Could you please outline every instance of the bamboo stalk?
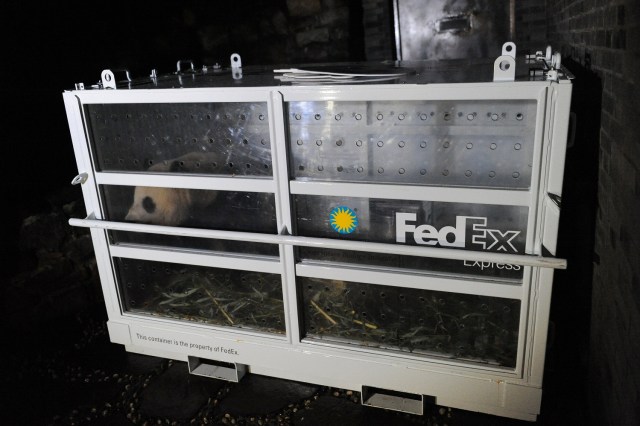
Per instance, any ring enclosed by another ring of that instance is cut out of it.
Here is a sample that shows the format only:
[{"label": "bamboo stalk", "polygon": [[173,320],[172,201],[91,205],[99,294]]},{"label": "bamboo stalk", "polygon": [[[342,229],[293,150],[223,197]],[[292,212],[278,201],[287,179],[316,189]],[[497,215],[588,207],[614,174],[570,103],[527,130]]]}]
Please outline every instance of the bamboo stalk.
[{"label": "bamboo stalk", "polygon": [[202,287],[203,289],[212,300],[218,308],[223,314],[230,323],[231,325],[235,325],[233,320],[223,308],[217,301],[209,291],[209,290],[204,287]]},{"label": "bamboo stalk", "polygon": [[310,301],[314,308],[329,321],[334,325],[335,325],[338,323],[330,316],[312,300]]}]

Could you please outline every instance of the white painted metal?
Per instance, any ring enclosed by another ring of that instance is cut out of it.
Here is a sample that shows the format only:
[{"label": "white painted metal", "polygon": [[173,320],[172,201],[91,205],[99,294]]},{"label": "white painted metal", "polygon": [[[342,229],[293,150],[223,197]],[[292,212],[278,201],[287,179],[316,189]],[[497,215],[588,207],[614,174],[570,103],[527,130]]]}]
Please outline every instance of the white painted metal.
[{"label": "white painted metal", "polygon": [[223,239],[228,240],[279,244],[297,246],[314,247],[415,256],[506,264],[562,269],[566,269],[566,260],[533,255],[503,254],[504,253],[465,250],[453,250],[435,247],[411,246],[322,238],[264,234],[213,230],[193,228],[182,228],[132,223],[101,221],[93,219],[70,219],[69,224],[73,226],[135,232],[144,232],[168,235]]},{"label": "white painted metal", "polygon": [[[189,356],[249,366],[252,373],[345,388],[359,391],[365,386],[436,397],[437,404],[534,421],[540,406],[553,268],[566,268],[566,260],[542,257],[542,245],[554,252],[560,210],[546,194],[561,195],[571,85],[562,79],[558,83],[549,81],[416,85],[336,86],[301,86],[134,90],[88,90],[65,92],[64,99],[79,172],[87,174],[81,186],[89,218],[69,220],[71,225],[90,227],[109,319],[108,326],[112,341],[124,345],[129,351],[187,361]],[[285,102],[294,101],[459,100],[536,100],[537,114],[530,190],[428,187],[393,185],[291,181],[286,147]],[[517,361],[513,369],[457,359],[301,339],[296,276],[329,279],[513,299],[521,302]],[[191,103],[195,102],[267,102],[274,178],[191,176],[164,176],[145,173],[95,173],[82,105],[96,103]],[[420,200],[529,207],[526,254],[519,255],[295,236],[290,194]],[[286,337],[122,312],[111,257],[119,257],[281,274],[282,278],[286,325]],[[278,235],[112,222],[105,220],[97,185],[148,186],[275,193]],[[433,274],[309,262],[296,263],[295,250],[297,246],[521,265],[525,265],[523,279],[514,281],[456,277]],[[256,256],[134,245],[110,245],[106,235],[109,230],[279,244],[279,257]]]},{"label": "white painted metal", "polygon": [[275,192],[275,185],[272,179],[265,177],[216,177],[182,176],[172,175],[133,173],[111,173],[99,172],[95,174],[96,183],[100,185],[115,185],[161,187],[172,188],[185,188],[211,190],[238,191],[269,193]]},{"label": "white painted metal", "polygon": [[322,266],[300,264],[296,265],[296,276],[322,278],[354,282],[367,283],[399,287],[431,290],[464,294],[472,294],[511,299],[518,299],[522,297],[523,288],[519,285],[500,283],[493,283],[485,281],[477,281],[431,276],[383,272],[358,268],[343,269],[332,266]]},{"label": "white painted metal", "polygon": [[494,63],[494,75],[493,82],[513,82],[515,79],[516,64],[515,60],[512,56],[508,55],[502,55],[497,58]]},{"label": "white painted metal", "polygon": [[290,181],[290,190],[292,194],[376,198],[403,200],[418,200],[444,202],[453,202],[479,204],[525,206],[530,205],[531,197],[528,190],[508,190],[448,187],[396,185],[392,184],[378,184],[327,182]]}]

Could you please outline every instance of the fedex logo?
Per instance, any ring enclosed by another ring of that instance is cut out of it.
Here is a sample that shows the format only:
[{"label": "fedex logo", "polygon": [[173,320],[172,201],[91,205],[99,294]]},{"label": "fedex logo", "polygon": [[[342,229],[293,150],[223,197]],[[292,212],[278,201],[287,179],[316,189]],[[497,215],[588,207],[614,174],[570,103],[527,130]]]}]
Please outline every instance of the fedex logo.
[{"label": "fedex logo", "polygon": [[471,226],[470,243],[479,246],[483,250],[490,250],[516,253],[517,251],[512,241],[519,235],[521,231],[503,231],[496,229],[490,229],[486,226],[488,221],[486,217],[456,216],[455,226],[445,226],[439,229],[427,224],[416,225],[417,217],[416,213],[406,213],[396,212],[396,243],[406,243],[407,233],[413,238],[416,244],[434,246],[463,248],[467,246],[468,239],[467,234],[468,222]]}]

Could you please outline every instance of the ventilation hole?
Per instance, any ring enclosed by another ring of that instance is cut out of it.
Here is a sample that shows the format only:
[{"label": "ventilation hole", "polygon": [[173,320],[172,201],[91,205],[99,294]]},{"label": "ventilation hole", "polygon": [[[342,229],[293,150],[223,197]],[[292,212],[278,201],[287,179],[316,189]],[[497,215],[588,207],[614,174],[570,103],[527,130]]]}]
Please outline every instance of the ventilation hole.
[{"label": "ventilation hole", "polygon": [[367,313],[366,312],[362,312],[361,315],[364,319],[365,318],[367,317]]},{"label": "ventilation hole", "polygon": [[378,167],[378,173],[382,174],[383,172],[384,174],[384,170],[381,166],[379,169]]},{"label": "ventilation hole", "polygon": [[465,170],[465,175],[466,177],[470,177],[472,174],[473,173],[469,170],[467,170],[466,172]]},{"label": "ventilation hole", "polygon": [[232,162],[229,162],[228,165],[231,169],[233,166],[234,166]]},{"label": "ventilation hole", "polygon": [[317,146],[321,146],[322,144],[322,140],[316,140],[316,144]]},{"label": "ventilation hole", "polygon": [[321,165],[320,165],[317,167],[318,171],[323,171],[324,169],[325,168]]},{"label": "ventilation hole", "polygon": [[427,170],[425,169],[421,169],[420,172],[421,175],[425,175],[427,172]]},{"label": "ventilation hole", "polygon": [[320,120],[321,116],[320,114],[315,114],[314,116],[315,120]]},{"label": "ventilation hole", "polygon": [[521,149],[521,145],[520,143],[516,143],[514,146],[515,151],[516,150],[520,150]]},{"label": "ventilation hole", "polygon": [[337,169],[338,172],[342,172],[343,171],[343,167],[342,166],[338,166]]},{"label": "ventilation hole", "polygon": [[240,117],[241,120],[246,120],[246,116],[245,114],[241,114]]},{"label": "ventilation hole", "polygon": [[404,168],[400,168],[398,171],[398,173],[402,175],[403,174],[405,173],[405,169]]},{"label": "ventilation hole", "polygon": [[362,173],[363,171],[363,167],[359,166],[358,168],[357,166],[357,171],[358,173]]},{"label": "ventilation hole", "polygon": [[494,171],[490,171],[488,175],[489,175],[490,178],[494,178],[496,176],[496,172]]},{"label": "ventilation hole", "polygon": [[378,121],[379,119],[379,121],[383,119],[383,114],[379,114],[381,113],[377,114],[377,116],[376,117]]},{"label": "ventilation hole", "polygon": [[337,146],[341,146],[343,145],[343,141],[341,140],[337,140],[336,143]]},{"label": "ventilation hole", "polygon": [[355,116],[354,116],[356,120],[360,120],[362,119],[362,115],[358,113],[359,114],[355,114]]},{"label": "ventilation hole", "polygon": [[426,141],[422,141],[420,144],[421,149],[422,148],[426,148],[427,144],[427,142]]},{"label": "ventilation hole", "polygon": [[473,143],[470,143],[470,142],[466,144],[466,148],[470,150],[471,149],[473,148]]},{"label": "ventilation hole", "polygon": [[405,143],[404,141],[400,141],[398,144],[399,147],[401,148],[405,147]]},{"label": "ventilation hole", "polygon": [[263,121],[265,119],[265,115],[264,114],[260,114],[258,118],[259,118],[260,121]]},{"label": "ventilation hole", "polygon": [[386,293],[382,292],[381,291],[380,296],[381,298],[385,298],[386,297]]},{"label": "ventilation hole", "polygon": [[207,114],[206,117],[207,119],[211,119],[211,115],[209,114]]},{"label": "ventilation hole", "polygon": [[335,115],[334,119],[337,121],[340,121],[342,117],[342,115],[340,114],[336,114],[338,115]]},{"label": "ventilation hole", "polygon": [[498,147],[497,146],[495,143],[491,143],[490,145],[490,149],[493,150],[494,150]]},{"label": "ventilation hole", "polygon": [[364,290],[362,290],[361,293],[361,295],[366,295],[366,291]]},{"label": "ventilation hole", "polygon": [[490,115],[491,119],[491,120],[496,121],[499,119],[499,115],[495,113],[494,113]]},{"label": "ventilation hole", "polygon": [[424,121],[428,118],[427,114],[423,113],[422,112],[419,116],[419,118],[423,121]]},{"label": "ventilation hole", "polygon": [[184,161],[180,161],[179,164],[180,167],[184,167],[184,163],[185,165]]},{"label": "ventilation hole", "polygon": [[209,143],[214,143],[214,139],[213,138],[209,138]]},{"label": "ventilation hole", "polygon": [[298,139],[296,143],[298,144],[296,145],[302,145],[303,143],[303,141],[299,139]]},{"label": "ventilation hole", "polygon": [[251,168],[251,164],[250,163],[246,163],[246,167],[247,169]]},{"label": "ventilation hole", "polygon": [[300,120],[301,119],[301,115],[299,114],[295,114],[294,117],[296,120]]},{"label": "ventilation hole", "polygon": [[444,176],[448,176],[449,175],[449,171],[448,169],[444,169],[442,172],[442,173]]},{"label": "ventilation hole", "polygon": [[512,176],[515,180],[516,179],[520,177],[520,173],[518,172],[513,172]]},{"label": "ventilation hole", "polygon": [[443,144],[443,148],[449,148],[450,144],[450,142],[449,141],[445,141]]},{"label": "ventilation hole", "polygon": [[355,142],[356,146],[361,147],[362,145],[362,141],[360,140],[358,140]]},{"label": "ventilation hole", "polygon": [[449,113],[444,113],[444,116],[443,117],[445,121],[449,121],[451,118],[451,114]]},{"label": "ventilation hole", "polygon": [[462,117],[463,115],[463,113],[462,112],[458,112],[457,115],[458,117]]},{"label": "ventilation hole", "polygon": [[384,142],[382,141],[378,141],[377,144],[378,147],[382,147],[384,144]]},{"label": "ventilation hole", "polygon": [[402,121],[403,120],[405,119],[405,114],[399,114],[398,116],[398,120]]}]

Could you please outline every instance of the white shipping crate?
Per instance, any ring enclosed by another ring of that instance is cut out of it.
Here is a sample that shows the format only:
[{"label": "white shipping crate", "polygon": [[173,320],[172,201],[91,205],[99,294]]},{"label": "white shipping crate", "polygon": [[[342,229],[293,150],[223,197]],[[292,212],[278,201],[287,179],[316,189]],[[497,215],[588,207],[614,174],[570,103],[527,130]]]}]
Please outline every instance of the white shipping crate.
[{"label": "white shipping crate", "polygon": [[[81,183],[88,218],[70,220],[71,225],[91,228],[106,305],[110,339],[133,352],[186,361],[191,373],[237,381],[247,372],[359,391],[364,404],[421,414],[426,399],[442,405],[532,421],[539,414],[553,270],[567,265],[555,255],[571,90],[570,75],[548,56],[515,61],[503,48],[505,56],[492,60],[326,65],[306,74],[267,69],[191,69],[166,75],[118,82],[115,74],[105,69],[99,85],[86,89],[81,85],[63,94],[79,172],[73,183]],[[342,71],[329,77],[319,72]]]}]

